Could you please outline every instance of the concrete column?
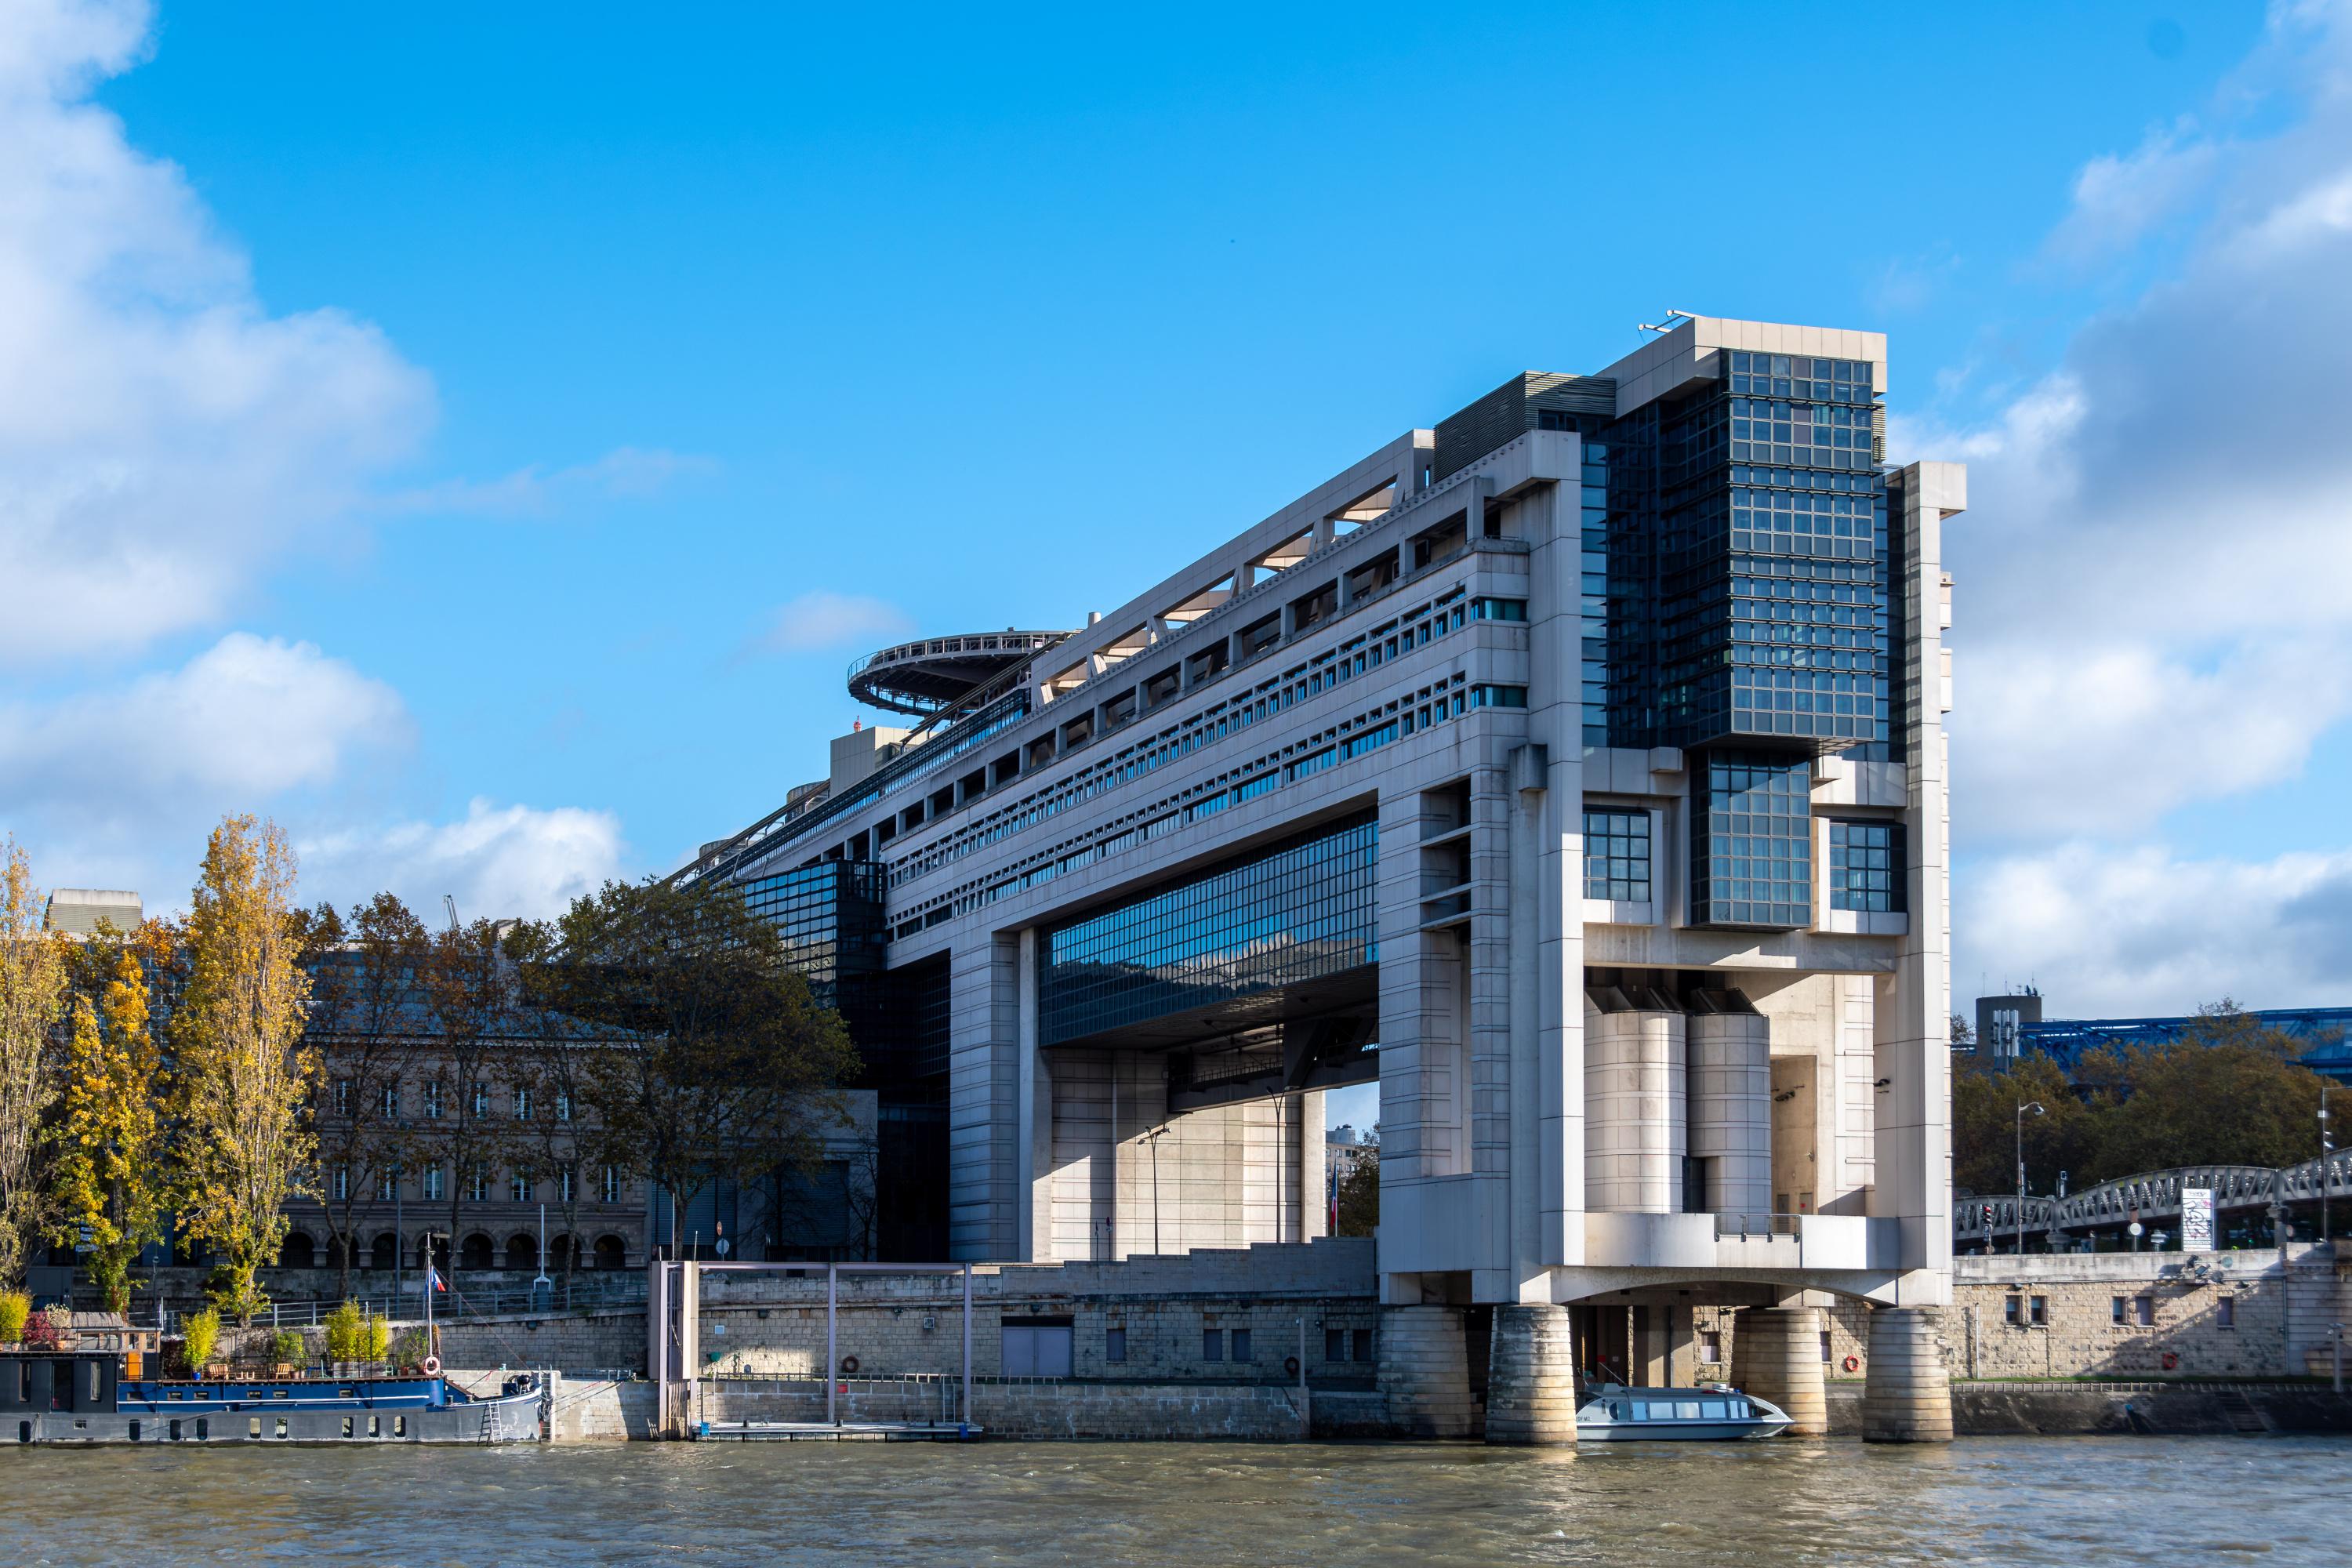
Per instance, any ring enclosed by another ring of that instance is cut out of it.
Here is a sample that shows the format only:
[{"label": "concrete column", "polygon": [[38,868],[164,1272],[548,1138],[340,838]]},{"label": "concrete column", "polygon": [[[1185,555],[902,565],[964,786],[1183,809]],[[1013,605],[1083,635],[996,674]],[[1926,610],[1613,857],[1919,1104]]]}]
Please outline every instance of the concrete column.
[{"label": "concrete column", "polygon": [[1705,1161],[1705,1202],[1708,1213],[1756,1215],[1758,1229],[1768,1229],[1771,1205],[1771,1079],[1769,1019],[1754,1013],[1693,1013],[1687,1024],[1690,1155]]},{"label": "concrete column", "polygon": [[1938,1341],[1940,1312],[1933,1309],[1886,1309],[1870,1314],[1862,1434],[1865,1442],[1899,1443],[1952,1441],[1954,1430],[1948,1376]]},{"label": "concrete column", "polygon": [[1687,1129],[1684,1015],[1643,1008],[1629,1012],[1588,1013],[1584,1088],[1586,1133],[1585,1173],[1589,1205],[1596,1210],[1662,1214],[1680,1211],[1682,1163]]},{"label": "concrete column", "polygon": [[1408,1436],[1423,1437],[1462,1437],[1475,1435],[1478,1414],[1470,1390],[1462,1310],[1452,1306],[1423,1304],[1383,1308],[1380,1332],[1379,1386],[1386,1396],[1391,1424]]},{"label": "concrete column", "polygon": [[1737,1313],[1733,1347],[1733,1384],[1746,1393],[1779,1406],[1791,1418],[1790,1435],[1826,1436],[1828,1428],[1825,1390],[1820,1347],[1823,1314],[1817,1308],[1750,1309]]},{"label": "concrete column", "polygon": [[1502,1304],[1494,1307],[1485,1438],[1488,1444],[1534,1446],[1567,1445],[1576,1442],[1575,1419],[1579,1398],[1570,1315],[1567,1307],[1547,1304]]}]

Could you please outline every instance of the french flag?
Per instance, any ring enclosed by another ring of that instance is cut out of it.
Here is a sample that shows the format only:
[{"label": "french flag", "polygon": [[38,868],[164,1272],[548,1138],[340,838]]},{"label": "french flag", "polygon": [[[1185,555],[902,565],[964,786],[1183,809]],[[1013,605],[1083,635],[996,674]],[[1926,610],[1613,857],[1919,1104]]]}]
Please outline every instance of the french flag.
[{"label": "french flag", "polygon": [[428,1263],[427,1275],[427,1285],[433,1290],[438,1292],[446,1292],[447,1289],[446,1283],[437,1272],[437,1268]]}]

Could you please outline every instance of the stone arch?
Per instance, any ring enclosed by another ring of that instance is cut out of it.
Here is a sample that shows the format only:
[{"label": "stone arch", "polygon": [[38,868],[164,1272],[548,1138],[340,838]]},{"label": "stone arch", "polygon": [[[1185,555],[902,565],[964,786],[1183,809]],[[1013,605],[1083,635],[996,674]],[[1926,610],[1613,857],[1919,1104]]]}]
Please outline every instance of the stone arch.
[{"label": "stone arch", "polygon": [[459,1257],[459,1267],[467,1269],[487,1269],[495,1267],[495,1245],[490,1237],[484,1233],[477,1232],[465,1237]]},{"label": "stone arch", "polygon": [[506,1246],[503,1263],[505,1268],[511,1270],[536,1270],[539,1265],[537,1240],[530,1233],[519,1232],[509,1237]]},{"label": "stone arch", "polygon": [[578,1237],[566,1234],[558,1234],[550,1244],[547,1268],[551,1271],[585,1266],[586,1260],[581,1254],[581,1243]]},{"label": "stone arch", "polygon": [[378,1234],[372,1242],[369,1266],[375,1269],[390,1271],[397,1268],[400,1244],[397,1235],[388,1231]]},{"label": "stone arch", "polygon": [[593,1256],[595,1268],[616,1269],[625,1268],[626,1248],[625,1241],[621,1237],[608,1233],[598,1237],[594,1245]]},{"label": "stone arch", "polygon": [[277,1263],[280,1268],[311,1268],[317,1267],[318,1260],[316,1241],[308,1232],[293,1228],[288,1232],[281,1243]]}]

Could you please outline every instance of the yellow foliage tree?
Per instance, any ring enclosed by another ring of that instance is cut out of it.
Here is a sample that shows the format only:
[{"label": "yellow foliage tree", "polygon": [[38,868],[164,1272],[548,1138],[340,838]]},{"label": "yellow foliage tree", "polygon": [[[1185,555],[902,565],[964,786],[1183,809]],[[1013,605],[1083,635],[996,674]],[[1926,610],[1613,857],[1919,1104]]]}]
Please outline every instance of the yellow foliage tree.
[{"label": "yellow foliage tree", "polygon": [[254,1279],[257,1268],[275,1257],[288,1226],[281,1205],[299,1193],[315,1144],[306,1109],[318,1074],[318,1055],[302,1042],[310,979],[299,962],[302,919],[293,904],[295,860],[280,829],[247,816],[226,817],[210,837],[187,927],[187,984],[173,1020],[185,1172],[181,1214],[185,1232],[210,1242],[221,1258],[211,1288],[215,1300],[245,1321],[266,1301]]},{"label": "yellow foliage tree", "polygon": [[139,958],[127,947],[119,947],[100,1001],[76,994],[67,1058],[55,1183],[59,1212],[56,1234],[61,1241],[88,1233],[89,1274],[110,1310],[128,1312],[131,1268],[143,1246],[159,1239],[168,1198],[161,1148],[162,1058],[149,1027],[148,986]]},{"label": "yellow foliage tree", "polygon": [[44,1123],[57,1095],[50,1037],[65,997],[65,967],[57,940],[45,930],[45,913],[23,849],[10,837],[0,855],[0,1289],[21,1281],[30,1241],[46,1230],[47,1191],[40,1167]]}]

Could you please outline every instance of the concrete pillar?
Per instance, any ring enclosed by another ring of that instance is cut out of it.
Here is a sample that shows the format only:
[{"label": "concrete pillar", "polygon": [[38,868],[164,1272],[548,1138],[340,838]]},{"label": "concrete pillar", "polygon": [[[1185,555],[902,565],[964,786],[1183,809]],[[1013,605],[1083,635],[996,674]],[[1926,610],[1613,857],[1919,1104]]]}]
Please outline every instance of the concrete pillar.
[{"label": "concrete pillar", "polygon": [[1585,1174],[1589,1207],[1603,1211],[1667,1214],[1681,1210],[1682,1160],[1686,1149],[1685,1024],[1684,1015],[1647,1005],[1626,1012],[1588,1011],[1584,1088],[1586,1133]]},{"label": "concrete pillar", "polygon": [[1705,1162],[1705,1206],[1710,1214],[1755,1215],[1755,1230],[1769,1230],[1772,1203],[1770,1020],[1756,1013],[1694,1013],[1688,1016],[1689,1154]]},{"label": "concrete pillar", "polygon": [[1866,1442],[1896,1443],[1947,1442],[1955,1436],[1948,1375],[1938,1340],[1940,1312],[1933,1309],[1885,1309],[1870,1313],[1862,1433]]},{"label": "concrete pillar", "polygon": [[1423,1304],[1383,1308],[1380,1333],[1379,1385],[1386,1396],[1391,1425],[1408,1436],[1423,1437],[1462,1437],[1475,1435],[1478,1414],[1470,1390],[1462,1310],[1450,1306]]},{"label": "concrete pillar", "polygon": [[1575,1418],[1579,1399],[1570,1316],[1567,1307],[1546,1304],[1502,1304],[1494,1308],[1485,1433],[1488,1444],[1531,1446],[1566,1445],[1576,1442]]},{"label": "concrete pillar", "polygon": [[1791,1419],[1790,1435],[1826,1436],[1828,1428],[1825,1389],[1820,1346],[1823,1313],[1817,1308],[1750,1309],[1737,1313],[1733,1349],[1733,1385],[1781,1408]]}]

